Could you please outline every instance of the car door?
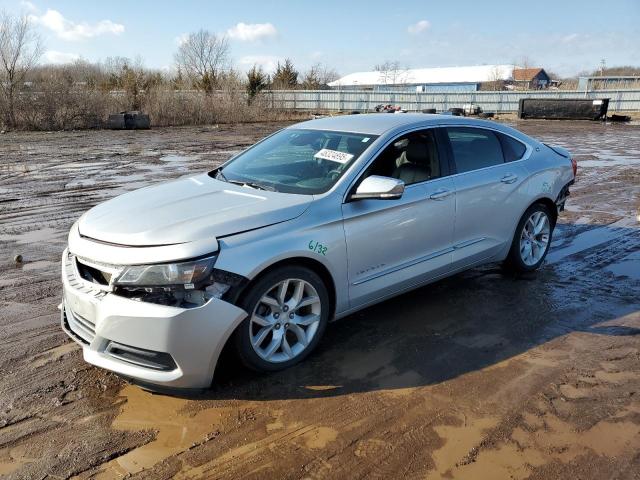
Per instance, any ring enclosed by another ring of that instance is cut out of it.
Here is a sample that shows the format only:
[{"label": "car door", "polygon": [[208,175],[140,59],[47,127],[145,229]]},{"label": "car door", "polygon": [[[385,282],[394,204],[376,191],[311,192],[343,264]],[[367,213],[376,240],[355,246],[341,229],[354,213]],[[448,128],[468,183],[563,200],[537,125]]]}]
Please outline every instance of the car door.
[{"label": "car door", "polygon": [[[502,250],[511,240],[512,233],[527,202],[527,195],[520,189],[528,174],[520,159],[528,153],[525,145],[511,137],[512,145],[500,132],[478,127],[446,127],[446,139],[448,140],[456,171],[452,178],[454,182],[456,194],[456,220],[454,230],[454,250],[452,258],[453,266],[457,268],[490,258]],[[515,146],[521,158],[513,158],[515,154],[512,150]]]},{"label": "car door", "polygon": [[[370,175],[405,177],[405,191],[401,198],[393,200],[368,199],[351,201],[347,199],[342,207],[348,259],[349,296],[352,307],[360,306],[393,294],[442,273],[450,269],[455,209],[455,191],[444,156],[439,153],[436,138],[438,134],[435,129],[427,129],[396,137],[373,161],[352,188],[351,193],[363,179]],[[427,145],[427,158],[413,163],[416,148],[408,147],[423,139]],[[425,173],[420,163],[429,164],[429,175]]]}]

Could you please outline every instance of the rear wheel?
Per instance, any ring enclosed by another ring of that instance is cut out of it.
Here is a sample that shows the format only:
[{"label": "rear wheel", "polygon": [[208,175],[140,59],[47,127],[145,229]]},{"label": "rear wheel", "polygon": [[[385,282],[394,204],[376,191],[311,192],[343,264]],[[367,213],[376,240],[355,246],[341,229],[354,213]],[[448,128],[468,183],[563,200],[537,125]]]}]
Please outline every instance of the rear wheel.
[{"label": "rear wheel", "polygon": [[274,371],[283,369],[302,361],[316,346],[325,330],[329,314],[329,298],[326,286],[318,275],[306,268],[293,266],[279,268],[267,274],[251,287],[241,305],[249,314],[236,332],[236,345],[239,356],[245,365],[257,371]]},{"label": "rear wheel", "polygon": [[546,256],[551,242],[553,226],[553,221],[548,208],[542,204],[533,204],[525,213],[521,219],[517,227],[509,254],[505,263],[508,268],[520,272],[530,272],[536,270],[540,267]]}]

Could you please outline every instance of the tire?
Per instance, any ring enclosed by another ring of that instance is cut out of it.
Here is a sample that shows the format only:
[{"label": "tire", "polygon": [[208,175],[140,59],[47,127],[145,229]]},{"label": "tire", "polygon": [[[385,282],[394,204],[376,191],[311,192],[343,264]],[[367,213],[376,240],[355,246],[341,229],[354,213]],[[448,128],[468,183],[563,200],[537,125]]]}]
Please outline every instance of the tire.
[{"label": "tire", "polygon": [[[510,250],[507,258],[504,264],[507,270],[523,273],[535,271],[541,266],[548,252],[551,242],[554,225],[553,218],[547,206],[537,203],[527,209],[520,220],[516,229]],[[538,234],[534,231],[540,228]],[[541,223],[534,224],[536,221]]]},{"label": "tire", "polygon": [[[253,370],[261,372],[267,372],[283,370],[305,359],[316,347],[325,331],[329,319],[330,303],[327,287],[319,276],[308,268],[296,266],[286,266],[274,270],[266,274],[250,287],[247,293],[239,303],[240,307],[247,311],[248,315],[235,332],[235,344],[238,355],[244,365]],[[284,288],[284,304],[280,299]]]}]

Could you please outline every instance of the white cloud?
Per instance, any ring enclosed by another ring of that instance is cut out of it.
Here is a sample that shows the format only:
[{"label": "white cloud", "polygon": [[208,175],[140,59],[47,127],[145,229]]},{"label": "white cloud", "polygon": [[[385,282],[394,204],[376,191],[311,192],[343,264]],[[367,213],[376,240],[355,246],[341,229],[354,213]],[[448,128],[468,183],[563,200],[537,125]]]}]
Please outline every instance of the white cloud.
[{"label": "white cloud", "polygon": [[183,45],[188,40],[189,34],[187,33],[183,33],[174,38],[176,44],[179,46]]},{"label": "white cloud", "polygon": [[45,63],[56,64],[72,63],[80,58],[80,55],[74,53],[62,52],[51,50],[49,50],[44,53],[43,57],[45,61]]},{"label": "white cloud", "polygon": [[575,40],[579,37],[579,34],[575,33],[573,33],[562,37],[562,42],[567,43],[573,42]]},{"label": "white cloud", "polygon": [[240,22],[226,32],[230,38],[242,41],[256,41],[277,36],[277,30],[274,25],[270,23],[252,24],[247,24]]},{"label": "white cloud", "polygon": [[94,24],[90,24],[86,22],[76,23],[67,19],[58,11],[52,9],[48,9],[43,15],[30,15],[29,17],[33,22],[51,30],[60,38],[71,41],[75,41],[94,37],[105,34],[109,34],[118,35],[124,32],[125,28],[122,24],[115,23],[110,20],[102,20]]},{"label": "white cloud", "polygon": [[421,20],[416,23],[408,26],[407,29],[408,33],[413,35],[417,35],[424,32],[429,29],[431,25],[429,21],[425,20]]},{"label": "white cloud", "polygon": [[28,12],[33,13],[37,13],[39,10],[32,2],[24,0],[20,1],[20,6],[25,10]]},{"label": "white cloud", "polygon": [[270,73],[274,72],[276,69],[277,63],[284,61],[279,57],[271,55],[249,55],[242,57],[239,61],[239,63],[248,70],[254,65],[260,66],[265,72]]}]

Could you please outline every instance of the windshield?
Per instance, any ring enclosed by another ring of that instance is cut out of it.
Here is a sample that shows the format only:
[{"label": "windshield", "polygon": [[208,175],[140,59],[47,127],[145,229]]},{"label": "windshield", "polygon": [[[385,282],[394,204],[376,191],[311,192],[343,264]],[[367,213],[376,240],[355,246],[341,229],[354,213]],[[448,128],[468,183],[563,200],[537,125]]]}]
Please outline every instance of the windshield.
[{"label": "windshield", "polygon": [[328,191],[337,180],[377,137],[372,135],[316,130],[292,129],[284,129],[239,155],[224,167],[210,173],[217,179],[261,189],[300,194],[318,194]]}]

